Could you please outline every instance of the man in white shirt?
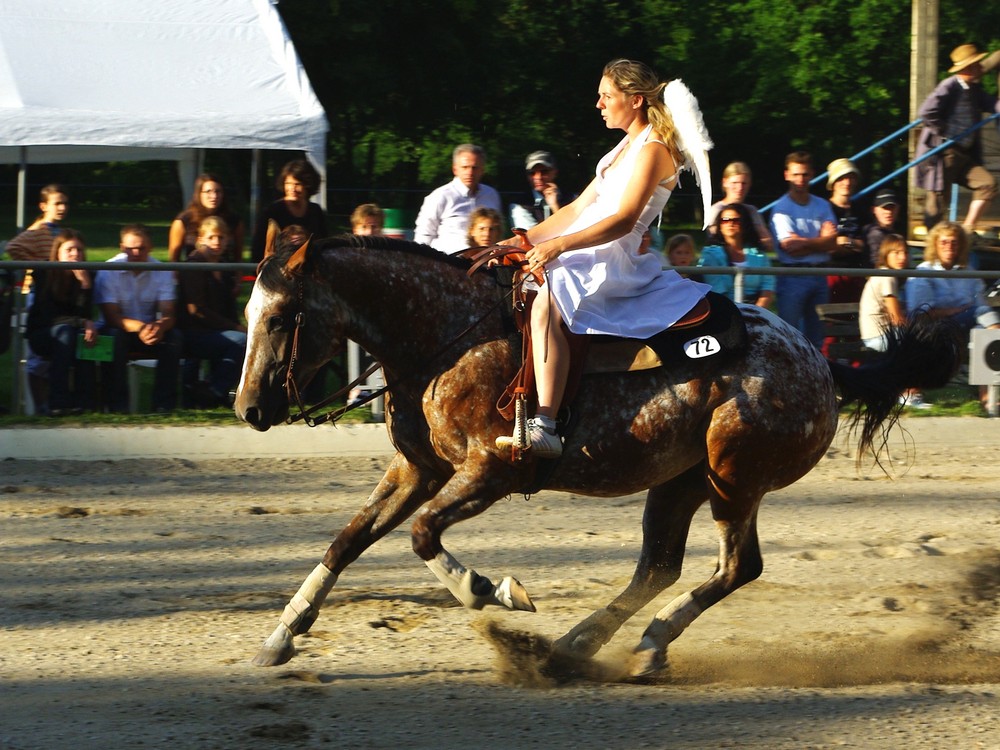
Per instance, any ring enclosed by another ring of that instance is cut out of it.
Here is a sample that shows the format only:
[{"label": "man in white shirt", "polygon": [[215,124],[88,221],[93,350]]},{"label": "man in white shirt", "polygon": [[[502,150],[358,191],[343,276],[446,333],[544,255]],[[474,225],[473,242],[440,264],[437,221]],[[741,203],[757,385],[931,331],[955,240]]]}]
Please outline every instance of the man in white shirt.
[{"label": "man in white shirt", "polygon": [[425,198],[416,220],[414,241],[432,246],[439,251],[453,254],[468,248],[467,233],[470,216],[473,210],[480,207],[490,208],[502,214],[502,208],[499,194],[494,188],[480,183],[485,167],[485,151],[479,146],[467,143],[456,147],[453,153],[452,171],[454,176],[452,181],[434,190]]},{"label": "man in white shirt", "polygon": [[[152,403],[155,412],[171,412],[176,406],[179,366],[183,340],[176,328],[174,274],[164,271],[101,270],[96,274],[94,300],[101,312],[101,334],[114,336],[115,342],[108,407],[113,411],[128,411],[127,362],[129,358],[157,360]],[[148,231],[143,225],[126,225],[121,231],[120,252],[108,262],[157,262],[149,257],[152,246]]]}]

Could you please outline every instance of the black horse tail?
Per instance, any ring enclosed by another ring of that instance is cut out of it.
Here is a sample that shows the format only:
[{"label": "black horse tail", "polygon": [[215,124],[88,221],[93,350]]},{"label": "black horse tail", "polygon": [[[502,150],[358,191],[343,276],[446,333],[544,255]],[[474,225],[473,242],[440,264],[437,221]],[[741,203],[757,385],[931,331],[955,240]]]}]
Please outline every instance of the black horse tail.
[{"label": "black horse tail", "polygon": [[860,429],[858,458],[870,451],[879,457],[874,445],[877,436],[881,436],[883,446],[888,432],[898,419],[901,408],[899,397],[908,389],[927,389],[943,387],[956,374],[960,361],[960,329],[948,319],[933,319],[925,314],[917,314],[903,326],[887,329],[888,345],[884,355],[857,368],[828,360],[832,375],[842,397],[841,406],[853,406],[847,418],[852,431]]}]

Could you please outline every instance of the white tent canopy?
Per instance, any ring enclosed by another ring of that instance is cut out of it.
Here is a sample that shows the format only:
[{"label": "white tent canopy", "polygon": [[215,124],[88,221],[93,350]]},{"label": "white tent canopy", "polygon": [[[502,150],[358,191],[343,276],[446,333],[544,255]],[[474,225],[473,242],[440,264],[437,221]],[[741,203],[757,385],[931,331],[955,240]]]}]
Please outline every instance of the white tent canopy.
[{"label": "white tent canopy", "polygon": [[68,163],[119,160],[169,159],[179,161],[182,185],[189,192],[204,149],[302,150],[324,175],[327,121],[277,12],[269,0],[69,0],[46,4],[33,0],[0,0],[0,163]]}]

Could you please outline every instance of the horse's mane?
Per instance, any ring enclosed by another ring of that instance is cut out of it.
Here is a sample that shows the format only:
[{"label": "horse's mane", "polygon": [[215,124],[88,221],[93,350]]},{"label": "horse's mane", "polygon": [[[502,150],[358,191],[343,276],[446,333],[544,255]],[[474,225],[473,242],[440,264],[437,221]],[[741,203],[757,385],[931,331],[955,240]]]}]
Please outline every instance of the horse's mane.
[{"label": "horse's mane", "polygon": [[[322,255],[329,251],[345,248],[353,248],[370,250],[374,253],[396,252],[411,256],[425,258],[465,271],[471,268],[472,261],[462,257],[445,253],[426,245],[410,241],[381,236],[362,236],[350,234],[345,234],[312,241],[310,251]],[[283,276],[281,270],[297,248],[279,241],[272,255],[274,262],[263,262],[258,270],[258,278],[264,286],[281,285]]]},{"label": "horse's mane", "polygon": [[323,239],[318,241],[317,248],[323,250],[345,247],[369,249],[378,252],[398,252],[414,256],[428,258],[465,270],[471,268],[471,261],[459,256],[447,254],[426,245],[410,241],[382,236],[362,236],[350,234],[345,234]]}]

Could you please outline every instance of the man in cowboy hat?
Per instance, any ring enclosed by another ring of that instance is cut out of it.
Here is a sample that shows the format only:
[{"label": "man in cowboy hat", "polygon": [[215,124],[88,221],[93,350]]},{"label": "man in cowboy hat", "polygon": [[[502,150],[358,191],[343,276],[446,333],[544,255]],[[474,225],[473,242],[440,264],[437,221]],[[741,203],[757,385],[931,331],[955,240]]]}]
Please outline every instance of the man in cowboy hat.
[{"label": "man in cowboy hat", "polygon": [[[1000,102],[982,88],[983,61],[988,55],[973,44],[963,44],[950,53],[952,65],[948,72],[955,74],[940,82],[917,111],[924,122],[917,149],[917,158],[948,140],[954,139],[980,121],[983,113],[1000,112]],[[918,184],[926,190],[925,222],[928,230],[942,218],[952,184],[956,182],[973,191],[972,199],[963,224],[967,231],[973,232],[978,218],[997,192],[997,181],[983,165],[982,148],[980,130],[960,137],[953,145],[917,165]],[[991,64],[995,64],[995,54],[990,57]]]}]

